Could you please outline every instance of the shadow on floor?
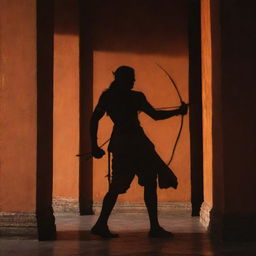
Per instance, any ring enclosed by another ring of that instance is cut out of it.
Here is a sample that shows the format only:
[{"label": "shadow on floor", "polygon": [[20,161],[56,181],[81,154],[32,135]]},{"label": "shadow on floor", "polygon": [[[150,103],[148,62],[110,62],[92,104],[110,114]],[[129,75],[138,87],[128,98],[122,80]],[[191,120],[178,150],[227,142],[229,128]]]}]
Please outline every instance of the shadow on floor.
[{"label": "shadow on floor", "polygon": [[147,235],[147,231],[123,231],[119,232],[120,237],[113,239],[106,239],[93,235],[87,230],[80,231],[58,231],[58,241],[79,241],[80,247],[80,253],[76,256],[87,256],[91,255],[98,256],[108,256],[112,255],[117,256],[256,256],[256,245],[251,243],[243,244],[230,243],[228,244],[213,244],[206,233],[176,233],[174,237],[170,239],[156,238],[149,238]]},{"label": "shadow on floor", "polygon": [[[198,256],[206,254],[200,254],[201,251],[211,251],[211,245],[206,233],[181,233],[175,234],[174,238],[149,238],[147,231],[141,231],[137,232],[133,231],[126,231],[119,232],[120,237],[113,239],[105,239],[91,234],[86,230],[84,231],[59,231],[57,237],[59,241],[80,241],[81,247],[86,242],[93,242],[95,246],[88,248],[87,255],[93,254],[91,255],[113,255],[117,256],[121,255],[128,256],[134,256],[139,255],[145,256],[149,255],[154,256],[172,255],[187,256],[195,255]],[[191,250],[194,250],[195,254],[191,254]]]},{"label": "shadow on floor", "polygon": [[126,239],[147,239],[153,241],[161,241],[182,240],[200,240],[204,239],[208,240],[208,237],[206,233],[181,233],[175,234],[174,238],[149,238],[148,236],[148,232],[146,231],[121,231],[117,233],[121,236],[119,237],[114,239],[110,239],[102,238],[98,236],[91,234],[89,230],[76,230],[72,231],[68,230],[66,231],[58,231],[57,234],[57,240],[60,241],[66,240],[67,241],[85,241],[96,240],[103,241],[101,240],[116,241]]}]

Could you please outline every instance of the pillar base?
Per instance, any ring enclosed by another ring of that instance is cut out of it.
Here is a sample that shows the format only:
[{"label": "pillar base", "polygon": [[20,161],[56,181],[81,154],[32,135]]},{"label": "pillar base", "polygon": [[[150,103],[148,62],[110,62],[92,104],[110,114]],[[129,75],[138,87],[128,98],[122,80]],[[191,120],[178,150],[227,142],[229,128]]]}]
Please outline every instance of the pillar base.
[{"label": "pillar base", "polygon": [[211,237],[216,240],[224,241],[228,241],[247,242],[256,241],[256,213],[250,214],[251,213],[245,214],[222,214],[217,212],[213,209],[210,214],[210,223],[208,229]]},{"label": "pillar base", "polygon": [[200,215],[200,221],[205,228],[208,228],[210,221],[210,215],[211,209],[212,207],[205,202],[203,202],[202,206],[201,204]]},{"label": "pillar base", "polygon": [[80,215],[94,215],[93,206],[93,202],[89,200],[88,202],[88,200],[84,200],[80,199],[79,202],[79,209]]},{"label": "pillar base", "polygon": [[1,212],[0,215],[0,229],[1,237],[16,237],[33,238],[37,239],[37,224],[36,217],[35,213],[11,213]]},{"label": "pillar base", "polygon": [[56,231],[55,218],[53,214],[53,210],[51,206],[48,210],[37,212],[37,220],[38,236],[38,240],[41,241],[49,241],[56,240]]}]

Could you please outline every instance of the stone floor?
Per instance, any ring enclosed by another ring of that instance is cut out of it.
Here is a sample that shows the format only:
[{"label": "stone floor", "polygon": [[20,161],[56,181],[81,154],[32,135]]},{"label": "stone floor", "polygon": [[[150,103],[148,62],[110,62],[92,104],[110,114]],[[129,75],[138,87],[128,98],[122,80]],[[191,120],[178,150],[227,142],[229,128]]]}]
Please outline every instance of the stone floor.
[{"label": "stone floor", "polygon": [[98,256],[198,256],[256,256],[256,243],[232,244],[213,245],[208,238],[205,230],[200,223],[197,217],[190,217],[189,213],[179,211],[171,214],[164,214],[160,215],[160,221],[163,227],[173,232],[176,236],[172,239],[159,239],[147,237],[148,221],[146,214],[115,214],[111,216],[110,225],[111,230],[119,232],[120,236],[119,238],[109,240],[96,237],[89,233],[90,228],[96,220],[97,216],[60,216],[56,217],[56,221],[58,233],[58,240],[53,242],[39,242],[35,240],[28,240],[0,239],[0,256]]}]

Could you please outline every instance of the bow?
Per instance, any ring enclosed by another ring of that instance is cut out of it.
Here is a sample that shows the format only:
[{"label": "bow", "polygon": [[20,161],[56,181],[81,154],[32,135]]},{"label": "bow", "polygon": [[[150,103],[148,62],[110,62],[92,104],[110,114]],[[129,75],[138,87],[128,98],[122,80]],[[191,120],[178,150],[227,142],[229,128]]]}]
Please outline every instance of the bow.
[{"label": "bow", "polygon": [[[175,152],[183,127],[184,118],[182,114],[181,117],[181,119],[179,131],[175,142],[173,148],[170,159],[169,160],[167,163],[168,167],[169,166],[173,159]],[[184,102],[182,99],[180,92],[175,82],[171,76],[163,67],[156,63],[156,64],[167,76],[172,83],[176,91],[179,98],[181,104],[185,103]],[[85,154],[79,154],[75,156],[81,157],[86,156],[88,161],[91,157],[92,157],[91,152],[89,152]],[[175,106],[176,107],[171,106],[173,107],[168,107],[156,108],[159,109],[167,109],[178,108]],[[111,140],[109,139],[108,138],[101,146],[100,144],[100,148],[101,148]]]},{"label": "bow", "polygon": [[[184,117],[185,116],[181,115],[181,118],[179,131],[175,142],[173,148],[169,161],[167,163],[168,167],[169,166],[173,159],[176,148],[181,134],[181,132],[183,128]],[[156,63],[156,64],[167,76],[171,82],[175,89],[179,98],[181,104],[185,103],[184,102],[182,99],[180,92],[175,82],[171,76],[163,67]]]}]

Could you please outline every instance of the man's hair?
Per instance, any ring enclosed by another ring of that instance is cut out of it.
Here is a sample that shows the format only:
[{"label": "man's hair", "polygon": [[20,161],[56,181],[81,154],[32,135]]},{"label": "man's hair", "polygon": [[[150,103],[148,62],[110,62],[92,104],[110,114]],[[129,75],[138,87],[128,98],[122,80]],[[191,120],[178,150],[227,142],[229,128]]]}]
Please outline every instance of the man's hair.
[{"label": "man's hair", "polygon": [[119,83],[120,80],[128,78],[132,78],[130,77],[135,75],[134,74],[135,70],[131,67],[127,66],[121,66],[117,68],[115,72],[111,72],[113,73],[115,79],[112,82],[109,87],[109,89],[113,89],[118,87]]},{"label": "man's hair", "polygon": [[117,68],[115,72],[113,72],[116,82],[117,81],[124,78],[124,79],[127,78],[131,78],[129,77],[134,76],[134,72],[135,72],[133,68],[128,66],[121,66]]}]

